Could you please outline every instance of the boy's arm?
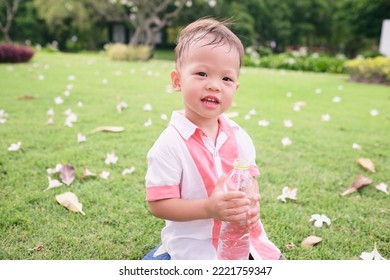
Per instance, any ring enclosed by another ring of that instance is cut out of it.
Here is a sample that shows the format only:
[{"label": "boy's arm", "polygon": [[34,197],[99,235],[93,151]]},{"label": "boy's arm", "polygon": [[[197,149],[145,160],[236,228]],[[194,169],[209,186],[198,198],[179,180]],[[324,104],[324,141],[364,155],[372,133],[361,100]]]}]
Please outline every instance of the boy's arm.
[{"label": "boy's arm", "polygon": [[216,183],[215,189],[211,196],[206,199],[188,200],[177,198],[166,199],[154,201],[149,201],[150,210],[153,215],[160,218],[173,221],[182,221],[180,222],[212,218],[225,221],[238,221],[244,218],[249,208],[250,199],[245,198],[245,192],[234,191],[224,192],[222,187],[226,176],[221,176]]}]

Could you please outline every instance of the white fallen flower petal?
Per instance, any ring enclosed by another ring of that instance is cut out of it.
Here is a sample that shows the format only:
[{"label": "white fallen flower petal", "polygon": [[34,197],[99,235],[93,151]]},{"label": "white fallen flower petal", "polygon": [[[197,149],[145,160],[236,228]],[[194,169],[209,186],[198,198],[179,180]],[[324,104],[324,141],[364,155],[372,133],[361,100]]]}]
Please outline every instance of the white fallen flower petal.
[{"label": "white fallen flower petal", "polygon": [[337,103],[341,102],[341,98],[337,96],[333,98],[332,101],[332,102]]},{"label": "white fallen flower petal", "polygon": [[323,121],[329,121],[330,119],[330,115],[328,114],[324,114],[324,116],[323,114],[321,118],[322,120]]},{"label": "white fallen flower petal", "polygon": [[288,97],[292,97],[292,93],[291,92],[287,92],[286,95]]},{"label": "white fallen flower petal", "polygon": [[46,77],[42,74],[41,73],[38,77],[39,80],[44,80],[45,78]]},{"label": "white fallen flower petal", "polygon": [[107,180],[110,174],[111,173],[107,171],[103,171],[99,174],[99,178],[100,177]]},{"label": "white fallen flower petal", "polygon": [[314,222],[314,226],[317,228],[321,228],[323,223],[321,220],[317,220]]},{"label": "white fallen flower petal", "polygon": [[161,114],[160,117],[162,120],[167,120],[168,118],[166,114]]},{"label": "white fallen flower petal", "polygon": [[127,103],[122,101],[122,103],[121,101],[118,105],[117,103],[116,109],[120,114],[123,110],[123,109],[128,107]]},{"label": "white fallen flower petal", "polygon": [[66,87],[68,91],[72,90],[73,88],[73,84],[68,84]]},{"label": "white fallen flower petal", "polygon": [[371,116],[374,116],[372,117],[379,115],[379,111],[376,109],[372,109],[370,112]]},{"label": "white fallen flower petal", "polygon": [[54,109],[50,108],[47,112],[47,115],[54,115],[55,113]]},{"label": "white fallen flower petal", "polygon": [[152,121],[151,118],[148,118],[148,119],[144,124],[145,127],[148,127],[152,125]]},{"label": "white fallen flower petal", "polygon": [[62,170],[63,165],[59,163],[53,168],[49,168],[47,169],[47,173],[50,175],[60,172],[61,168]]},{"label": "white fallen flower petal", "polygon": [[8,115],[5,111],[4,109],[0,109],[0,118],[7,118],[8,116]]},{"label": "white fallen flower petal", "polygon": [[314,224],[315,227],[320,228],[322,227],[324,222],[329,226],[331,223],[331,221],[326,215],[322,214],[313,214],[310,219],[309,222],[315,221]]},{"label": "white fallen flower petal", "polygon": [[325,222],[329,227],[331,225],[331,221],[327,216],[322,214],[321,217],[322,222]]},{"label": "white fallen flower petal", "polygon": [[359,144],[355,143],[353,143],[352,146],[353,149],[357,150],[361,150],[362,148]]},{"label": "white fallen flower petal", "polygon": [[65,110],[63,114],[68,116],[72,114],[73,113],[71,109],[69,107],[66,111]]},{"label": "white fallen flower petal", "polygon": [[297,196],[297,190],[296,188],[292,189],[291,190],[288,186],[284,186],[282,190],[282,194],[276,198],[284,202],[286,202],[287,197],[289,199],[295,200],[297,199],[296,194]]},{"label": "white fallen flower petal", "polygon": [[122,175],[131,174],[135,171],[135,169],[132,165],[132,167],[124,169],[122,172]]},{"label": "white fallen flower petal", "polygon": [[258,123],[259,126],[266,127],[270,124],[269,123],[267,120],[260,120]]},{"label": "white fallen flower petal", "polygon": [[70,92],[71,91],[67,90],[63,93],[65,95],[63,96],[69,97],[70,96]]},{"label": "white fallen flower petal", "polygon": [[110,153],[107,153],[106,156],[105,163],[108,164],[116,164],[118,160],[118,158],[115,154],[114,152]]},{"label": "white fallen flower petal", "polygon": [[77,122],[77,115],[73,114],[75,113],[70,113],[67,117],[65,121],[65,126],[72,127],[73,127],[73,123]]},{"label": "white fallen flower petal", "polygon": [[152,105],[147,103],[147,104],[144,105],[143,108],[144,111],[151,111],[152,109]]},{"label": "white fallen flower petal", "polygon": [[79,144],[86,141],[86,136],[80,133],[78,133],[77,136],[77,140]]},{"label": "white fallen flower petal", "polygon": [[102,82],[104,84],[108,84],[108,79],[103,79]]},{"label": "white fallen flower petal", "polygon": [[97,174],[92,172],[86,167],[84,167],[84,171],[80,178],[82,179],[90,176],[97,176]]},{"label": "white fallen flower petal", "polygon": [[246,114],[244,118],[245,120],[249,120],[251,117],[251,115],[250,114]]},{"label": "white fallen flower petal", "polygon": [[292,141],[289,139],[291,138],[285,137],[281,140],[282,145],[284,146],[288,146],[292,144]]},{"label": "white fallen flower petal", "polygon": [[70,128],[73,127],[73,122],[72,122],[68,119],[66,119],[64,123],[64,125]]},{"label": "white fallen flower petal", "polygon": [[344,89],[343,85],[339,85],[338,88],[338,90],[342,91]]},{"label": "white fallen flower petal", "polygon": [[51,179],[50,175],[49,177],[48,175],[48,186],[46,190],[50,190],[49,189],[61,186],[62,184],[59,180],[55,179]]},{"label": "white fallen flower petal", "polygon": [[256,115],[257,113],[255,109],[251,109],[248,113],[250,115]]},{"label": "white fallen flower petal", "polygon": [[388,189],[388,185],[386,183],[382,182],[380,184],[376,185],[376,189],[378,189],[378,190],[383,192],[387,194],[389,194]]},{"label": "white fallen flower petal", "polygon": [[8,119],[2,118],[0,118],[0,124],[4,124],[7,120]]},{"label": "white fallen flower petal", "polygon": [[284,120],[283,122],[285,127],[290,128],[293,126],[293,122],[290,120]]},{"label": "white fallen flower petal", "polygon": [[64,102],[63,98],[59,96],[54,99],[55,104],[60,105],[58,104],[63,104]]},{"label": "white fallen flower petal", "polygon": [[76,79],[74,75],[70,75],[68,78],[69,81],[72,81]]},{"label": "white fallen flower petal", "polygon": [[21,142],[19,141],[16,143],[11,144],[8,148],[8,151],[18,151],[21,147]]},{"label": "white fallen flower petal", "polygon": [[321,88],[316,88],[315,91],[316,94],[321,94],[322,91]]},{"label": "white fallen flower petal", "polygon": [[78,119],[76,114],[72,113],[70,113],[67,118],[70,122],[77,122]]},{"label": "white fallen flower petal", "polygon": [[79,101],[77,104],[78,107],[83,107],[83,102]]},{"label": "white fallen flower petal", "polygon": [[381,256],[378,251],[375,242],[374,246],[374,250],[371,252],[362,252],[360,256],[361,259],[366,260],[387,260]]}]

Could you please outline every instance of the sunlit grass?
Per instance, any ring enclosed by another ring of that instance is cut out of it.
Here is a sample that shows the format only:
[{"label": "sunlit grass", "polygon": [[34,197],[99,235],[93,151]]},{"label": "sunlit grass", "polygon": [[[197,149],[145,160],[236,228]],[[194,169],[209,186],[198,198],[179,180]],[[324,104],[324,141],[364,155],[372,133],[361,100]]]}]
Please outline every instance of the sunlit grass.
[{"label": "sunlit grass", "polygon": [[[146,167],[146,153],[168,122],[159,116],[183,107],[179,93],[169,93],[169,73],[173,66],[173,61],[154,60],[147,63],[110,62],[105,55],[84,54],[80,55],[38,53],[30,64],[0,64],[0,106],[8,115],[4,124],[0,124],[0,218],[0,259],[139,259],[160,242],[160,232],[164,222],[150,215],[145,199],[144,182]],[[235,105],[228,111],[239,113],[234,119],[251,135],[257,151],[257,159],[262,175],[259,179],[262,197],[261,216],[269,237],[289,259],[358,259],[361,252],[372,251],[375,241],[380,253],[386,258],[390,257],[389,227],[390,196],[377,190],[374,186],[382,182],[390,184],[390,87],[350,83],[344,75],[317,74],[244,68],[240,77],[241,85],[235,99]],[[48,183],[46,169],[54,167],[57,163],[72,164],[76,169],[76,180],[68,187],[64,186],[46,191]],[[56,202],[55,195],[71,190],[77,195],[86,215],[70,212]],[[375,180],[372,184],[346,197],[339,196],[353,181],[359,173]],[[309,222],[310,216],[315,213],[327,215],[332,220],[332,225],[317,229]],[[298,189],[297,201],[282,202],[276,199],[284,186]],[[110,171],[108,180],[97,178],[79,179],[85,166],[95,172]],[[377,173],[369,173],[355,162],[360,156],[372,159],[377,169]],[[313,248],[302,248],[299,243],[309,235],[321,236],[324,240]],[[121,133],[90,132],[95,128],[104,125],[124,126],[125,131]],[[71,109],[79,118],[71,128],[64,125],[66,109]],[[106,153],[115,152],[119,159],[117,164],[105,165]],[[14,152],[6,149],[18,141],[22,142],[21,150]],[[116,107],[122,100],[129,106],[121,112],[116,111]],[[86,142],[77,144],[77,132],[87,136]],[[122,175],[123,169],[135,166],[135,173]],[[305,102],[300,111],[293,110],[295,102]],[[281,142],[285,136],[293,142],[290,146],[283,146]],[[60,95],[65,101],[57,106],[53,100]],[[283,120],[291,120],[293,124],[291,128],[284,127]],[[257,125],[260,120],[267,120],[270,124],[265,127]],[[44,245],[41,251],[30,250],[39,244]],[[68,97],[64,95],[69,84],[73,85]],[[151,111],[143,110],[145,103],[153,106]],[[361,150],[352,149],[353,142],[362,146]],[[374,108],[380,113],[376,117],[369,114]],[[54,117],[46,114],[51,107],[55,112]],[[51,116],[55,123],[48,126],[47,121]],[[328,114],[330,121],[323,121],[322,116]],[[151,118],[152,126],[143,126]],[[338,97],[342,100],[335,104],[334,97]],[[245,116],[252,111],[250,118]]]}]

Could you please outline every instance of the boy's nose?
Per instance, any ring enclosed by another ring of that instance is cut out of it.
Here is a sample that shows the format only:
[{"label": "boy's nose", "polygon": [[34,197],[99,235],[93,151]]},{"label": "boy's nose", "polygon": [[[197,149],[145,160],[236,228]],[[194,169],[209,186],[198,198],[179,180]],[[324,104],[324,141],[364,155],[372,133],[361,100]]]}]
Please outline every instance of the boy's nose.
[{"label": "boy's nose", "polygon": [[219,83],[215,81],[210,81],[207,86],[207,89],[213,91],[217,91],[217,92],[221,90]]}]

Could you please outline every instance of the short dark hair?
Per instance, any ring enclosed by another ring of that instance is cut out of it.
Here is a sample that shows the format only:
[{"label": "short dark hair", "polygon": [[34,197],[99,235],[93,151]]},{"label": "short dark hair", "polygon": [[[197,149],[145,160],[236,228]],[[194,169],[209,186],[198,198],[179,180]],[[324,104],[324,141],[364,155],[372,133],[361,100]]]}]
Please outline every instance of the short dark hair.
[{"label": "short dark hair", "polygon": [[241,67],[243,63],[244,49],[243,45],[241,41],[228,27],[231,23],[227,20],[221,21],[211,18],[202,18],[186,26],[179,34],[177,44],[175,50],[175,58],[176,64],[180,65],[182,63],[184,54],[191,44],[200,40],[210,34],[214,36],[214,37],[209,43],[204,45],[214,45],[218,46],[223,45],[227,43],[231,47],[235,48],[239,55],[239,66]]}]

